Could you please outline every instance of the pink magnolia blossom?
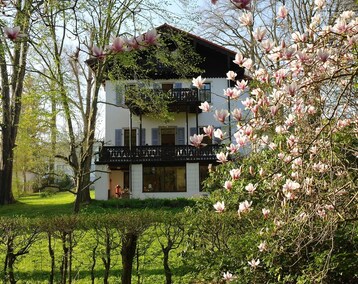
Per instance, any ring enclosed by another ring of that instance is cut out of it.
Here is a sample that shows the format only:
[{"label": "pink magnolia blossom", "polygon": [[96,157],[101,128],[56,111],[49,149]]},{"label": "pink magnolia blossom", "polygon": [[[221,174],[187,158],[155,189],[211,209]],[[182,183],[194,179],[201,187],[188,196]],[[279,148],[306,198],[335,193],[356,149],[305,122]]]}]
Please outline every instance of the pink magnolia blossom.
[{"label": "pink magnolia blossom", "polygon": [[225,181],[224,186],[224,187],[227,191],[231,191],[233,186],[232,182],[230,181]]},{"label": "pink magnolia blossom", "polygon": [[259,251],[262,252],[267,251],[267,245],[266,241],[262,241],[264,242],[261,242],[258,246]]},{"label": "pink magnolia blossom", "polygon": [[243,62],[242,67],[243,67],[249,70],[253,67],[253,63],[252,59],[247,59]]},{"label": "pink magnolia blossom", "polygon": [[120,37],[116,37],[113,41],[112,45],[110,46],[109,47],[109,48],[112,52],[117,53],[122,52],[126,50],[125,43],[125,41]]},{"label": "pink magnolia blossom", "polygon": [[251,165],[249,168],[249,172],[251,176],[254,176],[255,172],[253,167]]},{"label": "pink magnolia blossom", "polygon": [[202,105],[199,106],[200,110],[201,108],[203,112],[209,112],[211,109],[211,107],[207,101],[206,101],[200,104]]},{"label": "pink magnolia blossom", "polygon": [[265,219],[267,219],[270,213],[270,209],[263,208],[262,211],[264,218]]},{"label": "pink magnolia blossom", "polygon": [[205,146],[207,145],[202,143],[202,142],[204,135],[202,134],[199,135],[195,134],[194,135],[190,137],[190,144],[195,147],[199,148]]},{"label": "pink magnolia blossom", "polygon": [[300,184],[297,182],[290,180],[292,179],[287,179],[284,185],[283,186],[283,190],[282,188],[283,193],[288,200],[291,200],[296,199],[296,194],[295,192],[300,188]]},{"label": "pink magnolia blossom", "polygon": [[231,1],[238,9],[242,9],[249,10],[252,8],[250,8],[251,0],[231,0]]},{"label": "pink magnolia blossom", "polygon": [[255,102],[256,101],[252,98],[248,98],[250,97],[246,98],[244,101],[240,102],[245,106],[245,109],[248,109],[252,108],[252,107]]},{"label": "pink magnolia blossom", "polygon": [[321,10],[322,9],[325,7],[326,1],[324,0],[316,0],[314,1],[316,8]]},{"label": "pink magnolia blossom", "polygon": [[288,13],[288,10],[287,9],[284,5],[280,7],[278,11],[277,18],[280,19],[285,19],[287,17]]},{"label": "pink magnolia blossom", "polygon": [[240,216],[240,213],[246,213],[250,211],[251,211],[252,200],[251,202],[250,202],[246,200],[242,202],[239,205],[238,213]]},{"label": "pink magnolia blossom", "polygon": [[246,80],[240,80],[242,81],[237,81],[236,84],[236,88],[237,88],[242,91],[245,91],[246,90],[248,85],[248,81]]},{"label": "pink magnolia blossom", "polygon": [[236,60],[233,60],[234,63],[240,66],[242,66],[243,62],[246,60],[243,55],[239,52],[237,54],[236,52],[235,59]]},{"label": "pink magnolia blossom", "polygon": [[298,87],[296,82],[294,82],[290,83],[291,84],[285,86],[284,88],[287,93],[292,97],[295,95],[298,89]]},{"label": "pink magnolia blossom", "polygon": [[292,40],[296,43],[305,42],[307,40],[307,36],[306,34],[302,34],[297,31],[291,34],[291,36]]},{"label": "pink magnolia blossom", "polygon": [[196,88],[201,89],[203,86],[206,79],[204,77],[204,79],[200,76],[196,77],[198,78],[193,78],[192,82],[193,86],[198,87]]},{"label": "pink magnolia blossom", "polygon": [[223,140],[224,137],[226,133],[223,133],[221,129],[219,128],[215,130],[214,133],[214,137],[219,139],[222,140]]},{"label": "pink magnolia blossom", "polygon": [[297,217],[296,219],[301,222],[305,222],[303,221],[307,220],[308,216],[306,212],[301,212]]},{"label": "pink magnolia blossom", "polygon": [[322,217],[322,219],[326,217],[327,213],[326,215],[326,212],[324,208],[320,208],[322,209],[317,209],[317,214],[321,219]]},{"label": "pink magnolia blossom", "polygon": [[247,136],[251,136],[253,132],[253,128],[249,125],[247,125],[243,127],[242,128],[243,133]]},{"label": "pink magnolia blossom", "polygon": [[272,142],[268,145],[271,150],[275,150],[277,148],[277,144],[276,144],[273,142]]},{"label": "pink magnolia blossom", "polygon": [[269,80],[269,75],[267,71],[268,70],[266,70],[262,68],[257,69],[259,70],[255,70],[254,75],[255,78],[260,81],[264,83],[267,83]]},{"label": "pink magnolia blossom", "polygon": [[325,206],[324,204],[324,208],[328,210],[329,211],[335,210],[334,209],[334,205],[330,204],[326,204]]},{"label": "pink magnolia blossom", "polygon": [[314,163],[312,167],[313,170],[320,173],[324,173],[328,171],[329,170],[329,166],[327,164],[323,163],[320,160],[318,163]]},{"label": "pink magnolia blossom", "polygon": [[216,155],[217,161],[220,163],[226,163],[228,161],[227,158],[228,157],[228,153],[224,154],[226,153],[221,152],[217,154]]},{"label": "pink magnolia blossom", "polygon": [[284,51],[283,55],[286,60],[290,60],[295,54],[296,53],[296,49],[292,47],[288,48],[287,47]]},{"label": "pink magnolia blossom", "polygon": [[231,99],[238,99],[241,93],[240,90],[239,90],[235,88],[226,88],[228,89],[224,90],[224,96],[225,96]]},{"label": "pink magnolia blossom", "polygon": [[260,168],[259,173],[260,177],[263,177],[265,174],[265,172],[263,168]]},{"label": "pink magnolia blossom", "polygon": [[267,30],[263,28],[262,30],[260,27],[258,28],[252,33],[254,38],[259,42],[261,42],[266,34]]},{"label": "pink magnolia blossom", "polygon": [[269,53],[274,46],[274,44],[271,40],[267,39],[265,41],[264,39],[261,43],[261,47],[266,51],[264,52]]},{"label": "pink magnolia blossom", "polygon": [[96,45],[94,45],[92,49],[93,55],[98,58],[100,59],[100,60],[105,58],[105,54],[102,48],[101,48]]},{"label": "pink magnolia blossom", "polygon": [[228,71],[226,74],[228,80],[230,80],[234,81],[237,75],[238,74],[233,71]]},{"label": "pink magnolia blossom", "polygon": [[231,153],[229,154],[234,154],[238,152],[239,148],[239,146],[237,145],[235,145],[231,143],[227,148],[226,146],[227,150]]},{"label": "pink magnolia blossom", "polygon": [[248,261],[249,266],[254,269],[256,269],[259,265],[260,264],[260,260],[258,258],[257,260],[253,259],[250,261]]},{"label": "pink magnolia blossom", "polygon": [[330,53],[327,49],[321,48],[317,50],[317,56],[320,61],[325,62],[327,61],[330,55]]},{"label": "pink magnolia blossom", "polygon": [[218,202],[213,205],[213,207],[214,207],[216,211],[214,212],[222,213],[225,209],[225,205],[223,200],[222,202]]},{"label": "pink magnolia blossom", "polygon": [[311,115],[315,114],[317,111],[315,107],[311,105],[310,105],[306,107],[306,112]]},{"label": "pink magnolia blossom", "polygon": [[230,170],[230,174],[233,180],[238,180],[240,177],[242,172],[242,168],[240,168],[242,167]]},{"label": "pink magnolia blossom", "polygon": [[160,37],[157,32],[156,29],[151,29],[153,30],[149,30],[144,36],[144,42],[148,45],[156,45],[158,44],[158,40]]},{"label": "pink magnolia blossom", "polygon": [[5,36],[12,41],[14,41],[24,36],[20,31],[20,27],[18,26],[12,28],[10,27],[4,27],[3,31],[4,31]]},{"label": "pink magnolia blossom", "polygon": [[214,131],[214,127],[211,125],[210,125],[206,127],[203,127],[203,130],[206,136],[208,136],[210,138],[214,137],[213,136]]},{"label": "pink magnolia blossom", "polygon": [[227,110],[226,109],[223,109],[219,110],[215,110],[215,112],[214,116],[216,120],[222,123],[224,123],[226,118],[230,115],[229,114]]},{"label": "pink magnolia blossom", "polygon": [[272,116],[275,116],[277,113],[279,109],[280,108],[276,105],[274,105],[270,107],[270,109]]},{"label": "pink magnolia blossom", "polygon": [[143,48],[145,44],[144,40],[144,36],[142,34],[141,36],[129,38],[130,39],[125,39],[125,42],[128,46],[128,50],[136,50],[141,49]]},{"label": "pink magnolia blossom", "polygon": [[224,272],[223,275],[223,280],[227,281],[231,281],[235,279],[235,277],[229,272]]},{"label": "pink magnolia blossom", "polygon": [[242,118],[242,113],[240,109],[235,108],[231,113],[233,117],[236,121],[240,121]]},{"label": "pink magnolia blossom", "polygon": [[255,191],[256,190],[256,186],[255,186],[251,183],[249,183],[246,187],[245,185],[245,189],[249,194],[253,194]]},{"label": "pink magnolia blossom", "polygon": [[243,134],[239,131],[238,131],[234,134],[235,140],[236,138],[236,143],[241,147],[245,145],[248,141],[248,137],[245,135],[241,135]]},{"label": "pink magnolia blossom", "polygon": [[289,164],[291,162],[292,158],[290,155],[288,155],[284,157],[283,161],[287,164]]}]

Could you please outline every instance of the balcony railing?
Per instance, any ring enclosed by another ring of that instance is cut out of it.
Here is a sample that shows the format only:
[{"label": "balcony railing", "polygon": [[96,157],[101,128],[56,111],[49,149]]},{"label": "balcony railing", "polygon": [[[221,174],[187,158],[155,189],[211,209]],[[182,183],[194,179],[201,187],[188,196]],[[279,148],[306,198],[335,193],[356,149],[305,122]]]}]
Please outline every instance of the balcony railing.
[{"label": "balcony railing", "polygon": [[213,162],[217,161],[216,154],[222,145],[210,145],[200,148],[196,148],[190,145],[156,146],[136,146],[131,149],[129,147],[117,146],[104,146],[100,151],[96,163],[99,164],[123,164],[136,163],[159,162],[192,162],[209,161]]},{"label": "balcony railing", "polygon": [[169,91],[170,96],[169,98],[175,103],[183,103],[202,102],[206,101],[210,102],[211,100],[211,91],[209,90],[201,90],[186,88],[177,88]]}]

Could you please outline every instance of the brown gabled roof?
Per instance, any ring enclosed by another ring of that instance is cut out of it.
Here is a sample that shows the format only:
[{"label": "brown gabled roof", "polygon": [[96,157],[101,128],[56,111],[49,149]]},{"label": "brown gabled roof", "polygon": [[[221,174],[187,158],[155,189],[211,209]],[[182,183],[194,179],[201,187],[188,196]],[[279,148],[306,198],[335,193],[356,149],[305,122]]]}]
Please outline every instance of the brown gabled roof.
[{"label": "brown gabled roof", "polygon": [[235,56],[236,54],[237,53],[233,51],[220,45],[203,38],[188,32],[175,27],[170,25],[166,23],[156,28],[157,32],[158,31],[167,29],[176,31],[182,33],[183,33],[194,40],[204,45],[222,53],[231,56]]}]

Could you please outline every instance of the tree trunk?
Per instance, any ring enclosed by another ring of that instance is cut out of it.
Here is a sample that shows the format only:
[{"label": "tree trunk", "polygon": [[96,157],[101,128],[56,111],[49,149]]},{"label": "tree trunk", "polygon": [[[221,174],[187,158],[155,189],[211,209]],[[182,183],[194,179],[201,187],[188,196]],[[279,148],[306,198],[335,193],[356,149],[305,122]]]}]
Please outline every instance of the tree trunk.
[{"label": "tree trunk", "polygon": [[[0,85],[1,109],[2,113],[0,123],[1,136],[0,147],[0,205],[8,204],[14,202],[14,198],[12,192],[12,178],[14,149],[21,112],[21,100],[26,69],[26,65],[29,42],[29,40],[15,41],[10,60],[10,64],[7,63],[9,58],[6,54],[9,50],[5,50],[5,44],[3,43],[4,37],[0,37]],[[14,23],[20,23],[21,32],[28,35],[30,22],[31,12],[32,0],[26,1],[16,1],[16,5],[17,11],[14,19]],[[7,67],[11,68],[10,73]]]},{"label": "tree trunk", "polygon": [[122,239],[122,247],[121,251],[122,261],[122,274],[121,281],[122,279],[122,284],[131,284],[133,262],[135,255],[137,244],[138,236],[135,234],[131,233],[127,233]]},{"label": "tree trunk", "polygon": [[2,158],[0,166],[0,205],[4,205],[13,203],[15,201],[12,192],[12,186],[13,164],[13,156],[14,152],[13,149],[14,145],[13,141],[15,137],[11,137],[11,132],[7,129],[11,127],[2,128],[2,133],[0,145],[2,145],[2,154],[0,158]]},{"label": "tree trunk", "polygon": [[166,284],[171,284],[172,282],[172,274],[171,270],[169,266],[169,256],[170,248],[168,247],[162,249],[163,251],[163,263],[164,269],[166,280]]},{"label": "tree trunk", "polygon": [[51,234],[52,233],[48,232],[48,248],[51,260],[51,269],[50,273],[49,284],[53,284],[54,282],[55,263],[55,257],[54,250],[52,246],[52,239]]},{"label": "tree trunk", "polygon": [[3,160],[4,158],[2,170],[1,168],[0,173],[0,205],[2,205],[14,203],[14,198],[12,192],[12,186],[13,162],[11,157],[11,153],[13,153],[13,149],[6,149],[4,146],[3,151]]}]

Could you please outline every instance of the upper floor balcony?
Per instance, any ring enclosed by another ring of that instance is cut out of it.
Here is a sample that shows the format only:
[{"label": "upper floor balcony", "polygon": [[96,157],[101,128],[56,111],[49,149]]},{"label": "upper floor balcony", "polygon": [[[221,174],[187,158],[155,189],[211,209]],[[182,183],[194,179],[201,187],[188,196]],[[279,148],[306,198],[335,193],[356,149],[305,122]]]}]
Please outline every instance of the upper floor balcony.
[{"label": "upper floor balcony", "polygon": [[131,147],[125,146],[104,146],[100,149],[98,157],[96,161],[97,164],[119,164],[142,163],[171,162],[199,162],[203,161],[210,162],[214,162],[217,160],[216,155],[222,145],[214,144],[199,148],[197,148],[190,145],[171,145],[149,146],[148,145],[142,146],[135,146]]}]

